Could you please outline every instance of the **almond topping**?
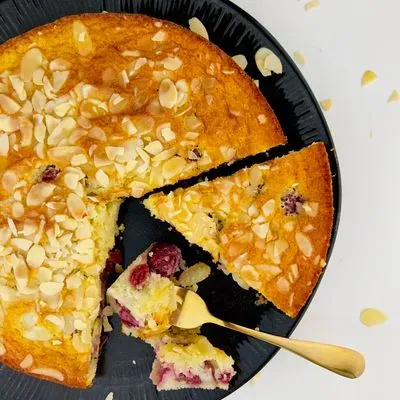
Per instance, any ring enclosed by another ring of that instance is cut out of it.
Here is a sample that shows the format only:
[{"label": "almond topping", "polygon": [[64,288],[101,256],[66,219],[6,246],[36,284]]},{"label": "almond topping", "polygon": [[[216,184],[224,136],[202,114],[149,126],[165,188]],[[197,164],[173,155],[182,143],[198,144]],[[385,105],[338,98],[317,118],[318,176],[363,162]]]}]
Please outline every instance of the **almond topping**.
[{"label": "almond topping", "polygon": [[164,79],[161,83],[159,90],[159,100],[162,107],[169,109],[173,108],[176,104],[178,99],[178,94],[177,89],[174,83],[169,79]]},{"label": "almond topping", "polygon": [[45,328],[41,326],[35,326],[29,330],[24,332],[23,336],[28,339],[34,341],[47,341],[51,339],[52,335],[50,331],[49,331]]},{"label": "almond topping", "polygon": [[283,277],[281,277],[277,279],[276,286],[279,292],[283,294],[287,294],[288,293],[290,289],[290,285],[289,281],[285,278]]},{"label": "almond topping", "polygon": [[17,183],[17,176],[14,171],[10,170],[7,170],[3,175],[1,181],[2,185],[4,188],[6,190],[11,193],[12,192],[13,192],[14,185]]},{"label": "almond topping", "polygon": [[321,101],[320,102],[321,108],[325,111],[330,111],[333,105],[333,103],[332,99],[325,99]]},{"label": "almond topping", "polygon": [[366,71],[365,71],[362,77],[361,82],[362,87],[363,87],[370,84],[377,79],[377,75],[374,71],[368,70]]},{"label": "almond topping", "polygon": [[49,377],[62,382],[63,380],[64,382],[64,377],[62,373],[59,371],[55,369],[49,368],[35,368],[37,369],[32,369],[30,372],[37,375],[41,375]]},{"label": "almond topping", "polygon": [[73,37],[78,50],[78,53],[82,56],[87,56],[91,54],[93,49],[93,44],[86,27],[81,21],[73,21]]},{"label": "almond topping", "polygon": [[191,31],[199,35],[208,40],[209,38],[208,32],[203,24],[198,18],[194,17],[194,18],[189,19],[189,27]]},{"label": "almond topping", "polygon": [[262,47],[256,52],[255,59],[257,67],[264,77],[271,75],[271,71],[277,74],[281,74],[283,71],[283,67],[281,62],[279,58],[270,50],[266,48]]},{"label": "almond topping", "polygon": [[388,99],[388,103],[394,103],[400,101],[400,92],[396,90],[393,90]]},{"label": "almond topping", "polygon": [[67,207],[73,218],[77,220],[81,220],[87,215],[87,211],[86,207],[81,198],[77,195],[73,193],[70,193],[67,199]]},{"label": "almond topping", "polygon": [[244,55],[240,54],[232,57],[232,58],[236,63],[238,66],[244,70],[245,70],[248,64],[247,58]]},{"label": "almond topping", "polygon": [[33,364],[33,358],[31,354],[28,354],[21,362],[19,365],[22,369],[26,369],[30,368]]},{"label": "almond topping", "polygon": [[0,106],[5,113],[10,114],[14,114],[20,110],[21,106],[15,101],[10,97],[4,94],[0,94]]},{"label": "almond topping", "polygon": [[168,180],[179,175],[184,169],[186,165],[186,160],[181,157],[175,156],[168,160],[163,164],[162,170],[162,174],[165,179]]},{"label": "almond topping", "polygon": [[108,187],[110,182],[109,183],[109,178],[108,176],[103,170],[99,169],[96,173],[95,175],[96,179],[101,186],[104,187]]},{"label": "almond topping", "polygon": [[1,341],[0,344],[0,357],[5,355],[6,354],[6,350],[4,345]]},{"label": "almond topping", "polygon": [[269,229],[269,223],[264,223],[266,224],[257,224],[252,226],[252,229],[255,234],[262,239],[265,239],[267,236]]},{"label": "almond topping", "polygon": [[161,42],[165,40],[166,38],[166,33],[163,31],[159,31],[152,37],[152,41],[157,42]]},{"label": "almond topping", "polygon": [[55,282],[43,282],[45,283],[41,283],[39,288],[42,294],[49,296],[53,296],[59,294],[62,290],[64,285],[63,283]]},{"label": "almond topping", "polygon": [[41,183],[34,185],[30,190],[27,196],[26,200],[26,204],[30,207],[34,207],[41,206],[53,193],[56,187],[55,185],[45,182],[41,182]]},{"label": "almond topping", "polygon": [[299,65],[304,66],[306,64],[306,60],[303,54],[299,51],[295,51],[293,54],[293,58]]},{"label": "almond topping", "polygon": [[307,236],[300,232],[297,232],[295,236],[296,242],[301,252],[307,257],[311,257],[313,250],[313,248],[310,240]]},{"label": "almond topping", "polygon": [[0,131],[5,131],[3,132],[11,133],[17,131],[19,128],[19,124],[17,120],[9,116],[4,114],[0,114]]},{"label": "almond topping", "polygon": [[174,71],[180,68],[182,64],[182,60],[178,57],[168,57],[161,61],[165,69],[169,70]]},{"label": "almond topping", "polygon": [[275,200],[273,199],[269,199],[262,207],[262,211],[267,218],[269,216],[274,212],[275,208]]},{"label": "almond topping", "polygon": [[320,7],[320,1],[318,0],[310,0],[304,5],[304,9],[305,11],[309,11],[316,8]]},{"label": "almond topping", "polygon": [[21,61],[21,68],[20,73],[23,81],[28,81],[32,80],[34,70],[41,66],[43,62],[43,58],[42,54],[40,50],[36,48],[32,48],[26,52]]}]

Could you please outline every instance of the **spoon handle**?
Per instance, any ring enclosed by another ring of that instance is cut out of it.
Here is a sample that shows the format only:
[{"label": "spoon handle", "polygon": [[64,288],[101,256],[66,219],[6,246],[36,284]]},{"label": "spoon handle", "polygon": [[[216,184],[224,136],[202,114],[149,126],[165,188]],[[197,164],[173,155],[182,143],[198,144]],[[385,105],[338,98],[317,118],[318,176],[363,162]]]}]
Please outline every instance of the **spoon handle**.
[{"label": "spoon handle", "polygon": [[327,344],[307,341],[303,341],[281,337],[247,328],[228,322],[223,321],[216,318],[209,322],[240,332],[276,346],[283,348],[309,361],[342,376],[353,379],[362,375],[365,369],[365,358],[358,352],[348,348]]}]

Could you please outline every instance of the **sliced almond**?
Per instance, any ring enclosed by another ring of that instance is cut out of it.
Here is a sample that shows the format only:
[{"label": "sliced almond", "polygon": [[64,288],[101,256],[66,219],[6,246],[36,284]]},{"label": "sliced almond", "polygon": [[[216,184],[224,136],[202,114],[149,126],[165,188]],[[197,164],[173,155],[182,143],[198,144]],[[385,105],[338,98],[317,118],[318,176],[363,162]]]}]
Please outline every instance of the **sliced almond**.
[{"label": "sliced almond", "polygon": [[66,186],[67,187],[72,190],[74,190],[76,189],[79,182],[80,178],[79,174],[72,172],[67,172],[69,173],[65,173],[63,179]]},{"label": "sliced almond", "polygon": [[252,226],[252,229],[255,234],[262,239],[265,239],[267,236],[269,229],[269,223],[266,223],[262,224],[257,224]]},{"label": "sliced almond", "polygon": [[81,56],[87,56],[91,54],[93,50],[93,44],[86,26],[79,20],[75,20],[73,23],[73,36],[78,52]]},{"label": "sliced almond", "polygon": [[17,182],[17,176],[15,172],[11,170],[6,170],[8,171],[5,171],[1,179],[1,183],[4,189],[6,190],[10,193],[12,193],[14,189],[14,186]]},{"label": "sliced almond", "polygon": [[248,64],[248,62],[246,56],[241,54],[239,54],[234,56],[231,58],[235,61],[238,66],[244,70],[245,70]]},{"label": "sliced almond", "polygon": [[189,27],[191,31],[199,35],[208,40],[209,40],[209,36],[207,30],[201,21],[196,17],[189,19]]},{"label": "sliced almond", "polygon": [[109,177],[108,176],[103,170],[99,169],[96,173],[95,176],[98,183],[103,187],[108,187],[110,183]]},{"label": "sliced almond", "polygon": [[400,101],[400,95],[399,91],[395,90],[393,90],[388,99],[388,103],[394,103]]},{"label": "sliced almond", "polygon": [[67,207],[70,213],[74,219],[78,220],[82,220],[87,214],[87,210],[85,205],[80,197],[74,193],[70,193],[67,199]]},{"label": "sliced almond", "polygon": [[36,207],[42,205],[53,193],[56,187],[55,185],[45,182],[41,182],[41,183],[34,185],[30,190],[27,196],[26,200],[26,204],[30,207]]},{"label": "sliced almond", "polygon": [[26,338],[33,341],[47,341],[51,339],[52,335],[50,331],[45,328],[41,326],[35,326],[29,330],[25,331],[23,335]]},{"label": "sliced almond", "polygon": [[303,208],[306,214],[312,217],[316,217],[318,214],[319,204],[315,202],[307,202],[303,204]]},{"label": "sliced almond", "polygon": [[64,284],[63,283],[55,282],[45,282],[40,284],[39,288],[41,293],[47,296],[53,296],[59,294],[62,290],[64,286]]},{"label": "sliced almond", "polygon": [[361,81],[361,86],[363,87],[372,83],[373,82],[377,79],[377,75],[374,71],[370,70],[366,70],[363,75]]},{"label": "sliced almond", "polygon": [[186,165],[186,160],[181,157],[175,156],[166,161],[163,165],[162,169],[162,173],[163,177],[167,180],[169,180],[180,175],[183,170],[185,169]]},{"label": "sliced almond", "polygon": [[313,248],[310,240],[307,236],[300,232],[297,232],[295,236],[296,242],[301,252],[307,257],[311,257],[313,250]]},{"label": "sliced almond", "polygon": [[163,146],[160,141],[156,140],[149,143],[149,144],[145,146],[144,150],[149,153],[153,155],[159,154],[163,149]]},{"label": "sliced almond", "polygon": [[306,64],[306,60],[303,54],[299,51],[295,51],[293,54],[293,58],[299,65],[304,66]]},{"label": "sliced almond", "polygon": [[165,40],[166,38],[166,33],[163,31],[162,30],[158,31],[152,38],[152,41],[157,42],[161,42]]},{"label": "sliced almond", "polygon": [[262,207],[262,211],[265,216],[268,217],[274,212],[275,208],[275,200],[273,199],[269,199]]},{"label": "sliced almond", "polygon": [[173,57],[168,57],[162,60],[161,62],[163,65],[165,69],[173,71],[177,70],[181,67],[182,63],[182,61],[179,57],[175,56]]},{"label": "sliced almond", "polygon": [[14,119],[13,118],[9,116],[4,114],[0,114],[0,131],[5,131],[3,132],[11,133],[16,131],[19,129],[19,125],[18,120]]},{"label": "sliced almond", "polygon": [[32,240],[21,238],[14,238],[10,240],[10,244],[18,249],[23,251],[26,252],[29,250],[33,243]]},{"label": "sliced almond", "polygon": [[325,111],[330,111],[333,105],[333,100],[328,98],[320,101],[321,108]]},{"label": "sliced almond", "polygon": [[256,64],[259,70],[264,77],[271,75],[271,72],[275,72],[277,74],[281,74],[283,71],[283,67],[281,62],[279,58],[269,49],[262,47],[256,52],[255,57]]},{"label": "sliced almond", "polygon": [[20,110],[21,106],[14,100],[10,97],[4,94],[0,94],[0,106],[3,111],[7,114],[14,114]]},{"label": "sliced almond", "polygon": [[9,137],[7,133],[0,133],[0,157],[7,157],[8,154],[10,149]]},{"label": "sliced almond", "polygon": [[304,9],[305,11],[309,11],[313,9],[319,8],[320,6],[320,1],[318,0],[310,0],[304,5]]},{"label": "sliced almond", "polygon": [[42,375],[59,381],[62,382],[64,381],[64,377],[62,373],[59,371],[55,369],[51,368],[35,368],[37,369],[33,369],[29,372],[38,375]]},{"label": "sliced almond", "polygon": [[58,91],[62,89],[68,78],[70,73],[69,71],[54,71],[52,75],[52,85],[55,93],[56,92],[57,94]]},{"label": "sliced almond", "polygon": [[70,69],[72,65],[71,64],[70,62],[59,58],[59,59],[52,60],[49,64],[49,67],[51,71],[65,71]]},{"label": "sliced almond", "polygon": [[290,290],[290,283],[286,278],[282,277],[279,277],[276,282],[276,286],[279,292],[283,294],[288,294]]},{"label": "sliced almond", "polygon": [[32,48],[25,53],[21,61],[20,74],[23,81],[28,81],[32,80],[34,70],[35,70],[41,66],[43,62],[43,56],[41,52],[38,48]]},{"label": "sliced almond", "polygon": [[159,90],[159,100],[162,107],[169,109],[173,108],[176,104],[178,99],[178,94],[177,89],[174,83],[169,79],[165,79],[161,82]]},{"label": "sliced almond", "polygon": [[21,361],[20,365],[19,363],[20,368],[25,369],[29,369],[33,364],[33,358],[31,354],[29,354]]}]

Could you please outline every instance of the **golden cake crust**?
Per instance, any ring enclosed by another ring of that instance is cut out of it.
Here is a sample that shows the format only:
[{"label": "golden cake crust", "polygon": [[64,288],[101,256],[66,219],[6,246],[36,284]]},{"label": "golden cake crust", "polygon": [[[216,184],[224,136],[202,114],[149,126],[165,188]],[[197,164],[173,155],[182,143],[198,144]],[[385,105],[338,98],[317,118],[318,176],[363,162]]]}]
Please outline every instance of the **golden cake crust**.
[{"label": "golden cake crust", "polygon": [[[311,294],[324,267],[330,240],[333,221],[333,204],[332,183],[328,157],[323,143],[317,143],[298,152],[294,152],[282,158],[241,170],[229,177],[201,183],[186,189],[179,189],[167,195],[161,193],[150,196],[144,203],[155,216],[170,223],[191,242],[199,245],[212,254],[215,261],[219,261],[223,266],[241,285],[254,288],[290,316],[296,316]],[[289,206],[300,211],[291,214],[281,207],[282,199],[287,194],[292,199],[299,195],[303,199],[298,201],[289,200]]]}]

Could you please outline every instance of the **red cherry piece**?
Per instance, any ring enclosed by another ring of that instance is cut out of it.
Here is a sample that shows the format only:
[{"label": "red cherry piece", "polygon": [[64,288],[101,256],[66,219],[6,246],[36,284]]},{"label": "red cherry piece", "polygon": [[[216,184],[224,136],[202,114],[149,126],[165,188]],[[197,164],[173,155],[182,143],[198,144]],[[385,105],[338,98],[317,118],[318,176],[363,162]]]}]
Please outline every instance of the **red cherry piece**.
[{"label": "red cherry piece", "polygon": [[143,287],[149,277],[150,272],[148,264],[143,264],[136,266],[132,271],[129,277],[129,281],[132,286],[136,289],[139,289]]},{"label": "red cherry piece", "polygon": [[147,261],[150,267],[150,271],[160,274],[161,276],[168,277],[172,276],[177,270],[180,263],[182,259],[181,251],[176,245],[165,243],[156,243],[151,249],[148,255]]},{"label": "red cherry piece", "polygon": [[139,322],[135,319],[131,313],[126,307],[122,306],[121,305],[121,309],[119,311],[119,316],[121,320],[122,323],[129,328],[139,327]]}]

